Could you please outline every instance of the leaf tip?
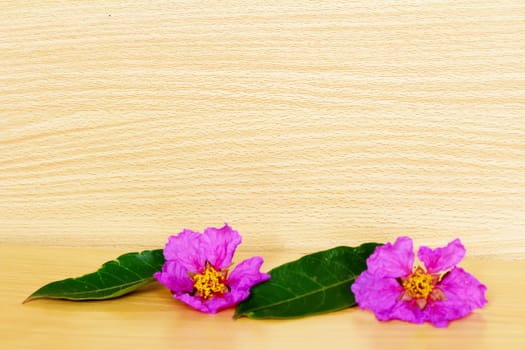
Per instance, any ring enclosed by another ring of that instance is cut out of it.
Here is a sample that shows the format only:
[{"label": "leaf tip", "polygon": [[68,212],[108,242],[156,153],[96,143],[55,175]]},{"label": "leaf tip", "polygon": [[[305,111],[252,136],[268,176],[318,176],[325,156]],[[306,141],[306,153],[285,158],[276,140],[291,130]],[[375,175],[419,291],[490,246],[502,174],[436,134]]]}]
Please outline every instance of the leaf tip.
[{"label": "leaf tip", "polygon": [[37,299],[37,297],[35,297],[32,295],[28,296],[22,303],[23,304],[25,304],[35,299]]}]

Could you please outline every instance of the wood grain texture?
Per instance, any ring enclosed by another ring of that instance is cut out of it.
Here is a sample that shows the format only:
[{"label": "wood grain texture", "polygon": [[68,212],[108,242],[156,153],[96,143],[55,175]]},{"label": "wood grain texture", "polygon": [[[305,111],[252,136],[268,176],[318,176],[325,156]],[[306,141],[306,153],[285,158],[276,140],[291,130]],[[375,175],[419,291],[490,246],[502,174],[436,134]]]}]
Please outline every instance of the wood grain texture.
[{"label": "wood grain texture", "polygon": [[196,1],[120,2],[95,1],[59,2],[0,2],[0,189],[0,244],[21,244],[142,248],[163,246],[167,236],[186,227],[198,230],[228,222],[243,234],[246,245],[263,249],[308,252],[341,244],[391,240],[402,234],[413,235],[418,243],[439,245],[459,235],[473,256],[525,258],[525,5],[518,1],[473,1],[307,2],[282,1],[200,2]]},{"label": "wood grain texture", "polygon": [[[200,313],[172,299],[168,290],[157,284],[148,289],[122,298],[108,301],[79,303],[53,300],[39,300],[22,305],[22,300],[41,285],[50,281],[93,271],[103,262],[121,254],[123,250],[103,248],[74,248],[0,246],[3,267],[0,271],[0,280],[4,287],[0,289],[0,345],[6,349],[54,349],[68,347],[79,349],[109,348],[114,349],[145,348],[156,349],[281,349],[323,349],[329,344],[331,348],[376,349],[498,349],[521,350],[524,346],[523,321],[525,280],[519,277],[525,267],[525,261],[486,260],[479,258],[467,258],[461,265],[488,285],[487,297],[490,303],[460,321],[452,322],[447,329],[438,329],[428,325],[415,325],[397,321],[383,323],[377,321],[371,312],[354,308],[313,317],[291,320],[252,320],[244,318],[232,320],[233,310],[225,310],[214,315]],[[273,252],[265,255],[264,270],[299,257],[289,252]],[[249,251],[240,249],[236,261],[251,256]]]}]

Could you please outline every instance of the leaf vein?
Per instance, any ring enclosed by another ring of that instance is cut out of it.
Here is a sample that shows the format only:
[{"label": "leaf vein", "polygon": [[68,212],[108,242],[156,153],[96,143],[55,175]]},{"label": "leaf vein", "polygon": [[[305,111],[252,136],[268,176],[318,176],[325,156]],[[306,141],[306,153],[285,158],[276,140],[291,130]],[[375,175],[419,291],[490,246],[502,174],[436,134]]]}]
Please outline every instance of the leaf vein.
[{"label": "leaf vein", "polygon": [[[257,308],[251,309],[250,312],[254,312],[263,309],[270,308],[286,303],[290,303],[299,299],[303,298],[320,293],[326,293],[326,290],[340,286],[355,280],[355,276],[351,277],[353,278],[349,278],[334,284],[330,285],[326,287],[302,294],[296,294],[293,298],[282,300],[278,302],[261,306]],[[283,288],[281,285],[275,284],[273,285]]]}]

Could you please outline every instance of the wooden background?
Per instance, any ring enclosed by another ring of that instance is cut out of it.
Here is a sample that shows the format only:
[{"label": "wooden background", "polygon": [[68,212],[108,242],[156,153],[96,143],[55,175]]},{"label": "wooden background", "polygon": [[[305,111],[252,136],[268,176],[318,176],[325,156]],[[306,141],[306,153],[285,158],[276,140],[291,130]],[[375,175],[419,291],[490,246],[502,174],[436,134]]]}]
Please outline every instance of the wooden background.
[{"label": "wooden background", "polygon": [[[366,1],[0,1],[0,311],[0,349],[126,349],[144,347],[155,349],[317,349],[326,347],[366,349],[524,349],[525,229],[525,2],[516,0]],[[171,299],[169,291],[155,283],[149,290],[99,304],[41,300],[22,305],[22,299],[47,282],[94,271],[102,263],[128,251],[162,247],[169,236],[185,228],[199,230],[227,222],[240,231],[244,239],[235,261],[256,254],[264,255],[266,270],[310,252],[339,245],[356,245],[366,241],[387,241],[408,233],[419,243],[438,247],[459,236],[469,251],[462,265],[488,286],[488,305],[444,330],[398,322],[378,323],[372,313],[355,308],[301,320],[281,321],[231,320],[231,309],[213,316],[201,314]]]},{"label": "wooden background", "polygon": [[0,11],[0,245],[111,247],[133,249],[163,246],[167,236],[187,227],[197,230],[227,222],[243,234],[246,250],[308,252],[343,244],[391,240],[402,234],[413,235],[417,242],[436,246],[461,236],[471,255],[512,259],[525,257],[525,5],[519,1],[483,1],[329,1],[325,2],[269,1],[159,1],[1,2]]}]

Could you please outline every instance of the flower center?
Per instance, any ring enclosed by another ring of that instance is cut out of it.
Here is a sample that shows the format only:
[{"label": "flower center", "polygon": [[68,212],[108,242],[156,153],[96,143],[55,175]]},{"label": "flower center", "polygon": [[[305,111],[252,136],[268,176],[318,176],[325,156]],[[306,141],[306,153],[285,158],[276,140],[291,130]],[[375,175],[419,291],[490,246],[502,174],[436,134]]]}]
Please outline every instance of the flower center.
[{"label": "flower center", "polygon": [[208,261],[206,264],[204,272],[195,274],[191,276],[194,286],[194,293],[204,299],[209,299],[213,297],[218,294],[222,294],[228,291],[228,287],[226,284],[227,274],[227,270],[223,271],[219,270],[218,272]]},{"label": "flower center", "polygon": [[434,289],[433,276],[427,273],[419,266],[406,280],[401,283],[404,288],[406,293],[412,297],[417,299],[424,298],[426,299]]},{"label": "flower center", "polygon": [[424,269],[419,266],[415,270],[409,277],[398,280],[404,289],[404,290],[400,297],[400,300],[408,302],[415,300],[416,305],[421,309],[424,309],[430,300],[432,301],[445,300],[446,298],[442,291],[435,287],[439,284],[440,276],[436,275],[428,274]]}]

